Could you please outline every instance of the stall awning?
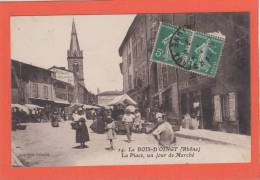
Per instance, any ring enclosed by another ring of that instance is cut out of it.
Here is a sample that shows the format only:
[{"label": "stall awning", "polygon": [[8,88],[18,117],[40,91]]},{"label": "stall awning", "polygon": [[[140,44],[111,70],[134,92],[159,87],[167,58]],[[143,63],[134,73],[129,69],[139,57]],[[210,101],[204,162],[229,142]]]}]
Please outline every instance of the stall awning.
[{"label": "stall awning", "polygon": [[29,108],[27,106],[19,104],[11,104],[11,105],[12,108],[16,108],[20,110],[18,111],[22,111],[26,113],[27,114],[31,113],[30,112]]},{"label": "stall awning", "polygon": [[85,109],[98,109],[101,108],[96,106],[90,105],[88,105],[84,104],[83,107]]},{"label": "stall awning", "polygon": [[116,97],[106,105],[115,105],[119,104],[132,105],[137,105],[137,104],[131,97],[126,94],[124,94]]},{"label": "stall awning", "polygon": [[55,98],[54,103],[66,105],[67,105],[71,104],[66,100],[61,99],[57,98]]},{"label": "stall awning", "polygon": [[26,104],[24,105],[30,109],[42,109],[45,108],[34,104]]},{"label": "stall awning", "polygon": [[39,100],[44,101],[53,102],[53,100],[49,99],[38,98],[34,97],[28,97],[31,99],[35,100]]}]

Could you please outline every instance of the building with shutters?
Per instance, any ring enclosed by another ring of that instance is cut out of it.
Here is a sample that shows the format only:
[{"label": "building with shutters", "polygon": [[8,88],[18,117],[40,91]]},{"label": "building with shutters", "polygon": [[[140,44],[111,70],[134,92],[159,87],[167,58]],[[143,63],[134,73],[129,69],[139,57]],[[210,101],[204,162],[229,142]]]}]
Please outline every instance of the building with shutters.
[{"label": "building with shutters", "polygon": [[[130,95],[139,105],[148,119],[149,113],[153,108],[158,109],[166,113],[169,118],[180,123],[183,115],[187,113],[191,115],[196,114],[199,118],[199,127],[202,129],[208,129],[235,133],[250,134],[250,68],[249,45],[249,17],[248,13],[200,13],[196,14],[141,14],[136,16],[120,46],[119,53],[122,58],[122,62],[120,65],[121,72],[123,76],[124,92]],[[184,27],[205,33],[220,32],[226,36],[226,40],[221,59],[216,77],[212,78],[181,70],[167,65],[152,63],[149,61],[160,22],[164,22]]]},{"label": "building with shutters", "polygon": [[83,53],[80,49],[77,34],[74,19],[72,25],[71,39],[70,43],[70,47],[67,53],[68,70],[64,67],[60,67],[54,66],[48,69],[43,68],[32,65],[15,60],[11,60],[12,68],[12,103],[16,103],[23,104],[29,103],[38,105],[44,107],[50,111],[56,109],[59,111],[63,111],[65,107],[67,107],[74,103],[81,104],[97,104],[97,98],[94,94],[87,90],[84,83],[83,60]]},{"label": "building with shutters", "polygon": [[29,64],[23,63],[16,60],[11,60],[11,67],[12,87],[11,85],[12,93],[12,103],[15,104],[17,103],[22,104],[35,104],[44,107],[48,110],[50,111],[53,103],[54,103],[52,80],[53,72],[47,69],[46,69]]}]

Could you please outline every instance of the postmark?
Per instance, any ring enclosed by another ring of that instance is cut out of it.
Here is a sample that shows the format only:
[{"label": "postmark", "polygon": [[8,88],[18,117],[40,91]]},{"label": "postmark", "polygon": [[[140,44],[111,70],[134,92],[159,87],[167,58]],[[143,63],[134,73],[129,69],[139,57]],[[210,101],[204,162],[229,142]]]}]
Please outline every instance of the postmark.
[{"label": "postmark", "polygon": [[220,60],[225,41],[225,36],[219,33],[210,33],[206,34],[181,27],[178,26],[161,23],[158,31],[156,40],[150,60],[154,62],[157,62],[170,65],[179,68],[197,73],[211,77],[215,77]]}]

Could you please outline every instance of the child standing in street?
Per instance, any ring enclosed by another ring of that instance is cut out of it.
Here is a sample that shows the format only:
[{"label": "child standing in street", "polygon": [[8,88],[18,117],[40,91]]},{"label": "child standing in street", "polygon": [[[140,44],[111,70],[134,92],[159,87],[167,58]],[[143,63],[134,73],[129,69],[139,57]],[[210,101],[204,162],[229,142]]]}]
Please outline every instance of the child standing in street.
[{"label": "child standing in street", "polygon": [[111,116],[108,116],[106,120],[106,124],[107,138],[110,142],[110,147],[106,149],[109,150],[114,150],[113,143],[113,139],[115,139],[115,133],[116,135],[115,130],[115,123],[112,118]]}]

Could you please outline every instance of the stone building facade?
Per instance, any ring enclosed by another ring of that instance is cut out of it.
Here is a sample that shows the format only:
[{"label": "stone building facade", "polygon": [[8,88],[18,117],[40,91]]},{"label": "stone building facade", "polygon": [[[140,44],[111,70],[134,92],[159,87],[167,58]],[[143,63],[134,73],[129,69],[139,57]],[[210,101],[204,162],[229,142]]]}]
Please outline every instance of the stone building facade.
[{"label": "stone building facade", "polygon": [[46,69],[28,64],[14,60],[12,60],[12,99],[12,103],[26,104],[29,103],[35,104],[44,107],[52,107],[63,108],[73,103],[86,104],[96,104],[97,100],[96,95],[88,91],[85,86],[82,85],[77,75],[63,67],[56,67],[54,66],[48,69]]},{"label": "stone building facade", "polygon": [[[154,108],[159,109],[167,114],[169,118],[180,122],[184,114],[188,113],[191,115],[195,113],[199,116],[199,128],[246,134],[250,134],[250,70],[249,47],[249,15],[246,13],[199,13],[197,14],[143,14],[137,15],[130,27],[119,49],[119,53],[122,58],[121,71],[123,75],[124,85],[124,92],[127,93],[134,99],[141,104],[140,106],[146,114]],[[216,77],[210,78],[181,70],[173,67],[161,64],[153,63],[149,61],[160,22],[164,22],[184,27],[201,32],[208,33],[219,31],[226,36],[226,41]],[[130,52],[136,51],[133,45],[137,44],[137,55],[131,58],[132,67],[128,64],[129,59],[125,51],[128,43],[132,44]],[[138,79],[136,85],[129,89],[129,71],[133,72],[131,79]],[[141,83],[143,88],[138,88]]]}]

